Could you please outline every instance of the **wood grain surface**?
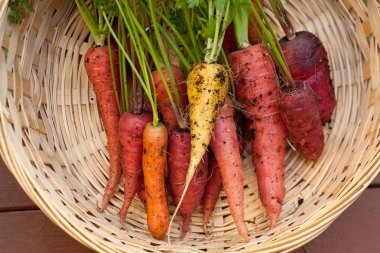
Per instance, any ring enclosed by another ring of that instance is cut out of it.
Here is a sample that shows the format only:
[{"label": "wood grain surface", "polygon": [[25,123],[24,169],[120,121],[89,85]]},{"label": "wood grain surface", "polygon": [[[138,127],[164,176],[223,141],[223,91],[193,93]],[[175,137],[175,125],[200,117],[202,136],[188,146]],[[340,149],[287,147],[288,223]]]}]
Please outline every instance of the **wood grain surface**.
[{"label": "wood grain surface", "polygon": [[[0,253],[21,253],[25,252],[32,253],[89,253],[94,251],[87,248],[76,241],[49,220],[33,203],[26,195],[0,159]],[[380,253],[380,241],[378,236],[380,233],[380,174],[359,199],[351,206],[323,233],[317,238],[292,253]]]}]

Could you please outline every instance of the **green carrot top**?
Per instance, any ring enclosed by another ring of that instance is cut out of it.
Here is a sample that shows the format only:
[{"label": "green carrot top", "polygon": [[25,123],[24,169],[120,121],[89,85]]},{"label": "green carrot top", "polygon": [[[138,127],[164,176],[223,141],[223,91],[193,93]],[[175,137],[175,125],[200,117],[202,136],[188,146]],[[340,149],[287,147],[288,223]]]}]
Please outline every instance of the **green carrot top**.
[{"label": "green carrot top", "polygon": [[90,2],[91,8],[87,5],[85,0],[75,0],[78,9],[84,21],[88,27],[95,41],[96,46],[104,46],[106,37],[108,32],[108,28],[104,21],[105,18],[111,19],[113,17],[117,16],[118,12],[116,6],[115,1],[111,0],[91,0]]}]

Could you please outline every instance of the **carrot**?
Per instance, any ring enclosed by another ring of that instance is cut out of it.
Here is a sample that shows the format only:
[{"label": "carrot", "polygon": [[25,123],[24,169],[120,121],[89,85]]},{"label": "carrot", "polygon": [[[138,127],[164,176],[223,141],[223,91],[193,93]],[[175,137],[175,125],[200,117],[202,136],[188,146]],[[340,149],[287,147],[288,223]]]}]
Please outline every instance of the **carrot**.
[{"label": "carrot", "polygon": [[[158,106],[160,111],[162,115],[163,120],[169,131],[179,125],[177,118],[176,113],[173,107],[171,103],[167,92],[165,88],[164,82],[161,78],[160,74],[157,70],[152,72],[153,80],[156,89]],[[180,100],[180,103],[178,107],[181,112],[183,112],[187,106],[188,102],[186,91],[186,86],[184,80],[183,74],[180,68],[174,65],[170,65],[172,73],[174,77],[176,84],[176,88],[178,92]],[[164,68],[161,68],[165,79],[170,88],[173,98],[174,94],[168,71]]]},{"label": "carrot", "polygon": [[[120,118],[120,114],[118,106],[117,99],[115,95],[114,86],[111,74],[110,60],[107,46],[102,47],[90,48],[86,53],[84,62],[86,71],[89,78],[93,85],[101,118],[103,123],[107,138],[108,149],[110,158],[109,177],[99,210],[103,211],[114,193],[117,187],[122,174],[120,154],[121,152],[121,147],[118,134],[119,131],[118,124]],[[115,65],[115,70],[118,70],[118,61],[116,52],[113,48],[112,53],[113,61]]]},{"label": "carrot", "polygon": [[[168,186],[173,198],[173,204],[178,205],[181,196],[183,192],[190,156],[190,134],[188,131],[179,129],[173,129],[170,134],[168,149],[168,152],[170,156],[168,163]],[[188,190],[179,209],[182,217],[182,233],[181,237],[184,237],[188,231],[191,220],[191,217],[196,208],[200,203],[202,198],[207,177],[208,163],[208,156],[206,152],[197,168],[194,176],[190,183]]]},{"label": "carrot", "polygon": [[288,129],[292,141],[295,145],[296,149],[306,158],[312,160],[318,159],[322,153],[324,148],[324,137],[321,119],[320,116],[318,102],[313,91],[307,83],[301,81],[296,83],[298,88],[294,90],[283,90],[279,93],[278,104]]},{"label": "carrot", "polygon": [[129,207],[140,185],[143,174],[142,170],[143,136],[143,132],[147,124],[152,121],[152,114],[148,113],[141,114],[125,113],[121,117],[119,125],[120,139],[122,147],[122,166],[125,179],[124,192],[124,201],[121,209],[119,213],[120,220],[124,222]]},{"label": "carrot", "polygon": [[147,219],[148,228],[154,239],[162,239],[165,235],[168,229],[169,223],[169,212],[167,202],[164,180],[167,157],[167,151],[168,135],[166,127],[161,124],[154,125],[150,123],[148,123],[143,133],[143,155],[142,159],[146,197]]},{"label": "carrot", "polygon": [[281,45],[291,73],[294,79],[305,81],[313,90],[317,96],[319,104],[319,112],[322,123],[326,123],[330,120],[336,105],[336,101],[334,89],[330,75],[327,53],[322,43],[316,35],[306,31],[295,33],[296,37],[292,40],[288,40],[285,36],[281,41]]},{"label": "carrot", "polygon": [[204,231],[207,236],[208,234],[207,224],[210,217],[213,212],[223,186],[222,178],[218,164],[214,158],[209,158],[209,163],[208,167],[209,167],[207,180],[203,196],[203,221]]},{"label": "carrot", "polygon": [[249,241],[247,225],[244,222],[244,199],[243,176],[243,168],[240,156],[239,144],[236,125],[234,119],[234,111],[232,101],[227,95],[224,105],[220,108],[218,117],[213,130],[213,137],[211,141],[210,146],[219,165],[220,171],[223,181],[223,187],[226,193],[229,207],[240,235],[247,241]]},{"label": "carrot", "polygon": [[251,127],[254,131],[254,136],[251,144],[253,153],[252,157],[259,186],[260,197],[262,202],[266,209],[271,222],[271,227],[275,226],[278,217],[281,211],[281,204],[285,194],[284,181],[286,137],[286,129],[276,102],[277,90],[275,72],[271,57],[265,47],[261,43],[238,51],[231,53],[229,57],[229,63],[233,72],[235,77],[234,81],[236,88],[237,99],[242,106],[246,117],[252,121]]},{"label": "carrot", "polygon": [[[230,54],[228,60],[234,75],[234,83],[236,87],[236,95],[238,102],[242,107],[244,116],[251,121],[250,128],[255,132],[251,142],[252,152],[252,160],[257,177],[260,196],[262,203],[266,209],[270,221],[271,227],[274,227],[281,212],[282,204],[285,194],[284,174],[285,170],[286,137],[287,131],[278,107],[276,101],[278,93],[275,67],[268,51],[263,44],[258,44],[250,47],[246,30],[248,19],[246,18],[247,12],[242,10],[242,14],[234,20],[234,24],[238,41],[241,49]],[[257,0],[255,2],[258,8],[262,7]],[[257,22],[261,21],[259,16],[255,15]],[[251,9],[257,11],[252,5]]]},{"label": "carrot", "polygon": [[326,123],[330,120],[336,105],[336,101],[335,94],[330,75],[329,66],[329,62],[326,50],[318,37],[314,34],[307,31],[295,32],[291,22],[283,5],[280,0],[269,0],[276,16],[280,22],[282,28],[286,35],[280,41],[284,57],[288,65],[291,74],[294,79],[305,81],[314,91],[318,97],[319,105],[319,112],[322,123]]},{"label": "carrot", "polygon": [[111,45],[105,46],[105,39],[110,31],[99,22],[99,16],[108,15],[113,18],[111,11],[113,7],[113,3],[107,2],[101,3],[92,10],[89,9],[84,0],[74,0],[84,21],[88,27],[95,42],[95,47],[89,48],[85,54],[84,65],[88,76],[93,86],[97,101],[99,112],[107,137],[107,143],[109,154],[110,163],[109,168],[109,177],[102,200],[100,204],[99,211],[103,212],[116,190],[122,174],[120,152],[121,154],[121,147],[118,136],[119,131],[118,124],[120,117],[120,111],[118,97],[119,86],[120,84],[118,55],[114,46]]}]

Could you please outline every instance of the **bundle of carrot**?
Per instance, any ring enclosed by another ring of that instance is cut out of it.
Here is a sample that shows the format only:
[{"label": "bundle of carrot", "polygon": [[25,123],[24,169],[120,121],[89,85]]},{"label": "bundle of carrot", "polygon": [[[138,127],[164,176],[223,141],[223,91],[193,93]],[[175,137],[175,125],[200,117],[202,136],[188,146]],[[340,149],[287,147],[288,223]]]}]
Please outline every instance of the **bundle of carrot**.
[{"label": "bundle of carrot", "polygon": [[[201,33],[206,44],[206,48],[203,62],[198,58],[188,75],[187,82],[187,89],[190,107],[190,131],[191,139],[190,160],[184,185],[182,195],[177,204],[177,208],[173,215],[172,221],[178,209],[181,213],[182,205],[187,205],[192,198],[187,193],[191,190],[193,175],[197,175],[201,170],[198,164],[205,162],[204,155],[209,144],[219,164],[222,179],[231,211],[239,232],[246,241],[248,241],[248,230],[244,222],[243,189],[242,163],[241,163],[238,139],[236,129],[236,125],[233,118],[233,108],[231,100],[226,97],[229,86],[229,77],[225,67],[216,63],[221,49],[225,31],[231,20],[231,11],[239,7],[232,5],[232,1],[220,2],[209,0],[204,10],[201,4],[185,5],[181,7],[185,18],[188,12],[198,11],[199,15],[205,14],[204,19],[209,21],[204,25],[209,27],[208,31],[203,27]],[[219,194],[219,190],[209,190],[205,193]],[[187,27],[192,27],[186,17],[184,21]],[[207,218],[205,218],[205,232],[207,233]],[[202,55],[201,50],[194,55]],[[193,42],[193,47],[198,48],[197,44]],[[179,36],[179,40],[184,41],[184,39]],[[206,194],[205,199],[209,198]]]},{"label": "bundle of carrot", "polygon": [[[320,110],[318,100],[310,87],[312,82],[327,80],[325,72],[320,72],[306,80],[298,80],[297,73],[309,72],[308,61],[303,69],[293,65],[290,70],[286,62],[297,57],[282,49],[259,0],[220,1],[216,0],[174,1],[133,0],[131,5],[126,1],[116,0],[108,1],[93,0],[93,11],[81,0],[76,0],[79,9],[95,40],[96,46],[103,46],[106,37],[109,46],[90,49],[85,62],[86,69],[93,84],[106,133],[110,155],[110,178],[102,203],[102,211],[116,190],[122,170],[125,178],[124,202],[119,214],[121,221],[125,219],[133,198],[137,193],[146,206],[148,228],[154,239],[163,239],[167,232],[170,240],[170,228],[178,211],[182,217],[182,238],[189,232],[192,214],[203,199],[204,216],[203,220],[204,232],[208,235],[208,223],[222,187],[226,194],[229,207],[239,233],[245,241],[249,241],[249,232],[245,223],[244,204],[243,170],[237,124],[235,117],[235,103],[248,122],[252,133],[252,159],[257,177],[261,201],[267,212],[271,227],[275,226],[281,212],[285,191],[284,177],[285,169],[286,137],[288,133],[296,149],[308,159],[316,160],[323,152],[324,140],[321,117],[328,111],[325,122],[331,115],[331,110]],[[226,56],[222,49],[226,31],[229,24],[233,24],[237,50]],[[270,0],[279,19],[286,15],[282,5],[277,0]],[[255,45],[250,44],[250,26],[264,43]],[[312,59],[328,60],[325,52],[319,46]],[[176,208],[170,221],[168,205],[170,197]],[[168,55],[168,49],[176,56],[176,65]],[[147,112],[144,103],[147,99],[151,112]],[[110,43],[111,34],[118,51]],[[213,153],[209,159],[208,147]],[[113,23],[117,15],[117,26]],[[298,34],[301,42],[304,37]]]},{"label": "bundle of carrot", "polygon": [[[236,19],[235,27],[238,44],[244,49],[230,54],[229,61],[233,69],[236,78],[235,85],[241,85],[244,92],[237,92],[237,98],[243,106],[246,116],[252,120],[251,126],[254,130],[254,138],[252,144],[253,155],[252,157],[256,172],[261,200],[266,209],[271,222],[271,227],[275,226],[281,211],[282,202],[285,196],[284,174],[285,170],[284,163],[286,146],[285,141],[287,131],[299,152],[309,159],[317,159],[323,151],[324,139],[321,119],[319,113],[318,102],[308,83],[298,80],[294,80],[289,70],[279,43],[268,19],[259,1],[255,0],[258,11],[251,4],[250,9],[256,20],[250,19],[265,44],[249,47],[246,31],[247,19],[244,10],[241,16]],[[273,63],[276,63],[281,78],[277,78]],[[254,56],[258,60],[253,60]]]},{"label": "bundle of carrot", "polygon": [[[146,200],[147,220],[148,228],[154,239],[162,239],[165,235],[167,231],[169,222],[169,213],[166,194],[165,179],[165,172],[167,160],[168,131],[165,125],[159,122],[159,118],[157,97],[157,91],[152,83],[153,78],[152,67],[148,58],[151,57],[156,67],[160,67],[163,64],[152,42],[151,35],[146,33],[144,21],[148,20],[145,13],[129,5],[129,3],[116,0],[116,4],[119,10],[120,16],[122,23],[121,29],[127,31],[131,44],[129,49],[123,42],[125,38],[120,39],[112,29],[110,22],[106,20],[108,26],[124,57],[127,61],[140,86],[143,90],[150,103],[152,110],[152,117],[144,117],[144,121],[141,120],[130,123],[133,127],[129,130],[133,133],[135,140],[128,143],[133,145],[138,149],[136,160],[141,160],[138,167],[132,168],[131,181],[138,182],[136,175],[141,171],[142,165],[143,178]],[[125,199],[124,208],[120,214],[122,220],[138,187],[137,187],[132,186],[130,197],[127,204]],[[166,89],[169,90],[169,88],[161,68],[158,69],[159,74],[164,81]],[[134,54],[136,57],[136,63],[131,59]],[[126,193],[131,185],[126,185],[125,191]],[[151,26],[150,22],[146,26]]]}]

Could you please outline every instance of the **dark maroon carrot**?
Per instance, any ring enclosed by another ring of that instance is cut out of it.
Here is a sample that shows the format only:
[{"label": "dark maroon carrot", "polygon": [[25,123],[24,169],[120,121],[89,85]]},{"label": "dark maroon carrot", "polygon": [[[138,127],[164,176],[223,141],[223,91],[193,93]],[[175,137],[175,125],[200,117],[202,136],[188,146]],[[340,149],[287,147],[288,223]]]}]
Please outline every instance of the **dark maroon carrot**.
[{"label": "dark maroon carrot", "polygon": [[335,94],[330,75],[329,62],[327,53],[320,39],[314,34],[307,31],[295,32],[295,31],[284,7],[280,0],[271,0],[269,1],[276,16],[277,17],[286,36],[282,38],[280,42],[284,57],[288,66],[290,73],[294,80],[301,80],[306,82],[314,91],[317,95],[319,102],[319,111],[322,123],[326,123],[330,120],[336,105],[336,101]]},{"label": "dark maroon carrot", "polygon": [[291,140],[294,144],[297,150],[307,159],[314,160],[318,159],[322,153],[324,148],[324,137],[322,125],[319,112],[318,102],[313,91],[307,83],[301,81],[296,83],[298,88],[294,90],[282,90],[279,95],[278,100],[278,104],[289,132]]},{"label": "dark maroon carrot", "polygon": [[207,224],[209,219],[213,212],[223,186],[223,182],[222,178],[218,164],[214,158],[209,158],[208,171],[208,175],[206,184],[203,196],[203,221],[204,231],[207,236],[208,233]]},{"label": "dark maroon carrot", "polygon": [[[110,61],[109,51],[107,46],[90,48],[86,53],[84,63],[87,75],[92,83],[96,97],[101,120],[102,120],[106,134],[110,161],[109,172],[109,177],[100,206],[99,211],[103,211],[116,190],[122,174],[121,163],[121,147],[119,139],[119,125],[120,113],[115,93]],[[118,72],[119,68],[118,63],[118,55],[115,49],[112,46],[112,61],[114,65],[115,77],[115,83],[119,86],[119,76]]]},{"label": "dark maroon carrot", "polygon": [[[190,133],[185,130],[172,129],[169,140],[168,152],[170,157],[168,164],[168,186],[173,198],[173,204],[177,206],[183,192],[190,158]],[[182,237],[184,237],[188,231],[191,220],[191,217],[196,208],[200,203],[203,195],[207,177],[208,161],[208,156],[206,152],[197,168],[195,174],[190,183],[188,190],[184,196],[182,204],[179,209],[179,211],[182,217]]]},{"label": "dark maroon carrot", "polygon": [[335,94],[330,75],[329,64],[327,53],[322,43],[317,36],[307,31],[295,33],[295,38],[289,41],[287,37],[281,38],[281,46],[283,50],[284,56],[289,67],[290,72],[295,80],[303,80],[312,88],[318,97],[319,105],[319,112],[322,123],[326,123],[330,120],[336,105],[336,101]]},{"label": "dark maroon carrot", "polygon": [[125,179],[124,192],[124,201],[121,209],[119,213],[120,220],[124,222],[128,210],[136,193],[138,190],[139,186],[142,182],[143,173],[142,168],[143,140],[143,132],[147,124],[152,121],[152,113],[135,114],[126,112],[122,116],[119,125],[120,140],[122,147],[122,166]]}]

